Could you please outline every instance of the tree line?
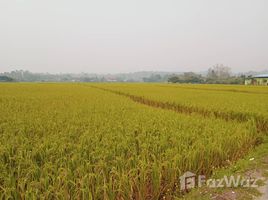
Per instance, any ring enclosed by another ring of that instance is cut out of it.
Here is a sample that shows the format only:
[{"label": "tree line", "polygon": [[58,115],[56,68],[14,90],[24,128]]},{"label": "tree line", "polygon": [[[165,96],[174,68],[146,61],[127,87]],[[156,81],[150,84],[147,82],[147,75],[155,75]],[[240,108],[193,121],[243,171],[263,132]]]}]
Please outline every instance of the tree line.
[{"label": "tree line", "polygon": [[18,70],[13,71],[9,72],[0,73],[0,82],[159,82],[182,83],[187,83],[200,84],[204,83],[209,84],[244,84],[245,76],[241,75],[239,76],[233,75],[230,68],[221,64],[217,64],[207,70],[207,73],[203,74],[196,73],[192,72],[176,73],[166,72],[139,72],[120,74],[89,74],[85,73],[75,74],[60,74],[38,73],[33,73],[28,71]]},{"label": "tree line", "polygon": [[206,76],[192,72],[186,72],[182,74],[178,75],[173,75],[168,78],[168,82],[175,83],[195,83],[220,84],[244,84],[245,77],[244,75],[236,76],[232,75],[231,70],[232,69],[228,67],[221,64],[218,64],[208,69],[207,74]]}]

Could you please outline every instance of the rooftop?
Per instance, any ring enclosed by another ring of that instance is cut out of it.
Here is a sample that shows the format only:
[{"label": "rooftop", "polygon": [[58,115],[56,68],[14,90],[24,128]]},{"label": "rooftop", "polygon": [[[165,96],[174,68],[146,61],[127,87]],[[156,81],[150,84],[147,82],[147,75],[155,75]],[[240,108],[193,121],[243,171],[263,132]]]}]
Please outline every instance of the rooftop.
[{"label": "rooftop", "polygon": [[268,78],[268,74],[262,74],[253,76],[251,77],[255,78]]}]

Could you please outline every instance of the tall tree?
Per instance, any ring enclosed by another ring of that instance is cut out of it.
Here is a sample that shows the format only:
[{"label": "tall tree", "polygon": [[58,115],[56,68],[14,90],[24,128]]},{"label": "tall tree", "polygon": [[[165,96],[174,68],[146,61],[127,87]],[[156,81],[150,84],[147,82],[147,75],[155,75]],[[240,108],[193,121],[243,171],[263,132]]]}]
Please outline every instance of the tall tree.
[{"label": "tall tree", "polygon": [[209,68],[207,77],[210,79],[225,79],[230,77],[231,75],[231,68],[227,67],[229,66],[225,66],[222,64],[217,64],[215,65],[211,68]]}]

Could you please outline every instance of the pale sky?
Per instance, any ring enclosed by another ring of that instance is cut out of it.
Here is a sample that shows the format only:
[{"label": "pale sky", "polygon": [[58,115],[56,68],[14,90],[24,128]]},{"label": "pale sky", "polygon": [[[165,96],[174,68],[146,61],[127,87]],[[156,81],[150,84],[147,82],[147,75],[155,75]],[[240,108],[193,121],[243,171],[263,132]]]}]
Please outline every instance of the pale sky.
[{"label": "pale sky", "polygon": [[239,71],[258,70],[268,69],[268,0],[93,0],[0,0],[0,72],[18,69],[29,70],[33,72],[45,72],[56,73],[63,72],[78,73],[82,72],[97,73],[112,73],[142,71],[204,71],[216,63],[220,63],[231,67],[235,72]]}]

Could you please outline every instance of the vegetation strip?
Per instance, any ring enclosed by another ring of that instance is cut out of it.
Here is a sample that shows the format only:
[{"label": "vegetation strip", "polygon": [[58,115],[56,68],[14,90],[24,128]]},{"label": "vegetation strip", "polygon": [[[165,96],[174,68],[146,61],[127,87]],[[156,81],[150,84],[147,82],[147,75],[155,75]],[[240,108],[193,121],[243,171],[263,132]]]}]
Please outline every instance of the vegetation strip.
[{"label": "vegetation strip", "polygon": [[191,107],[174,103],[164,102],[157,101],[145,98],[141,96],[138,96],[123,92],[105,88],[96,86],[89,86],[93,88],[94,88],[113,93],[118,95],[127,97],[136,102],[153,107],[167,110],[171,110],[176,112],[188,114],[199,114],[205,117],[210,117],[214,116],[214,117],[228,121],[233,120],[240,122],[245,122],[250,120],[254,120],[255,121],[257,130],[261,132],[267,133],[268,129],[268,122],[264,117],[251,115],[245,113],[231,112],[211,111],[203,109],[196,107]]},{"label": "vegetation strip", "polygon": [[159,85],[159,87],[163,87],[176,88],[189,89],[194,90],[209,91],[216,92],[214,91],[220,92],[218,91],[223,92],[233,92],[238,93],[255,94],[263,94],[267,95],[268,94],[267,92],[251,91],[242,90],[232,89],[222,89],[216,88],[218,89],[210,88],[203,88],[191,87],[187,87],[179,85],[173,86],[168,85],[164,86],[165,85]]}]

